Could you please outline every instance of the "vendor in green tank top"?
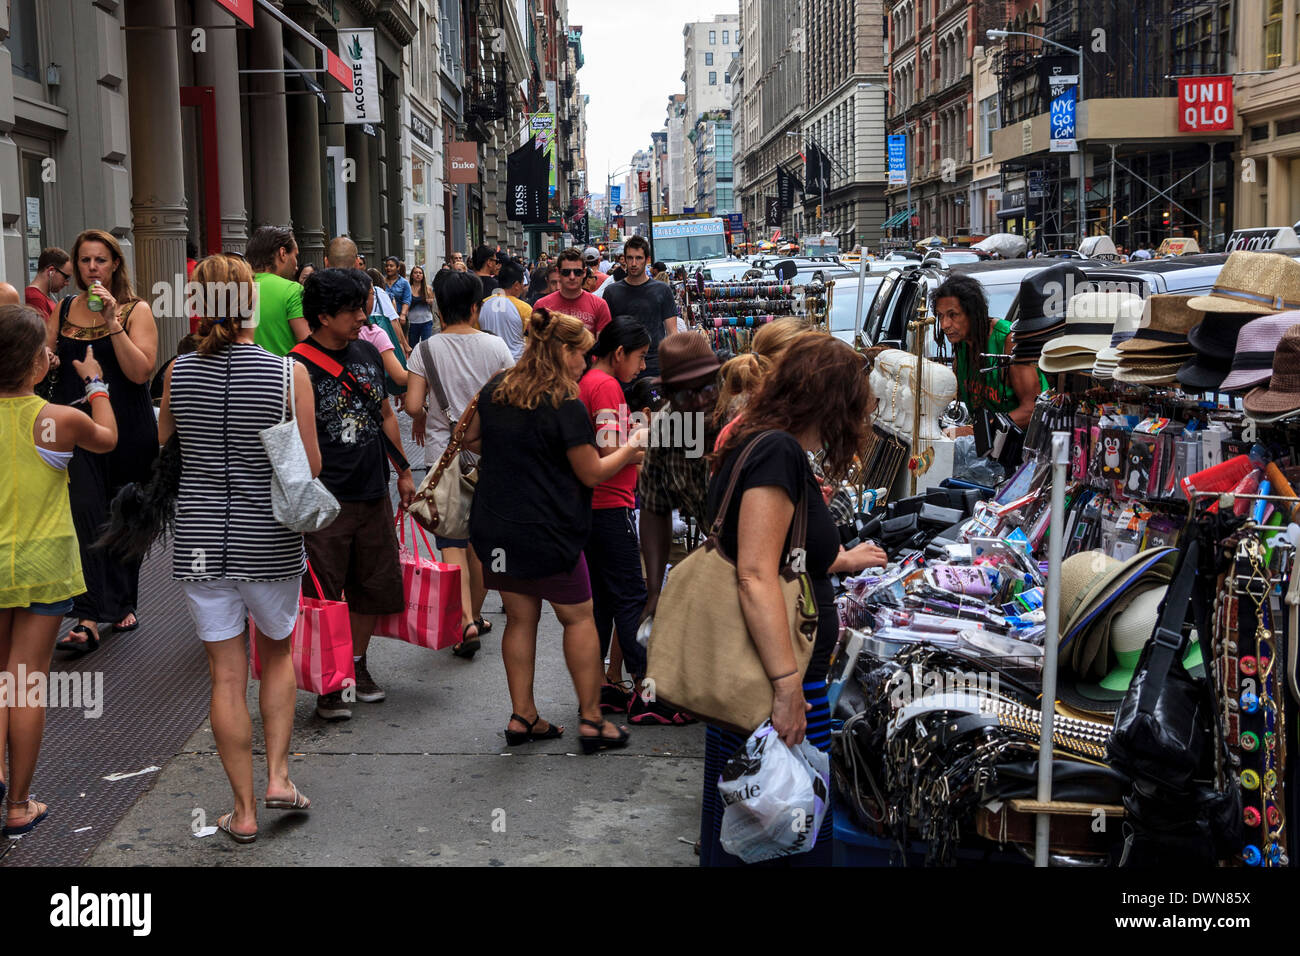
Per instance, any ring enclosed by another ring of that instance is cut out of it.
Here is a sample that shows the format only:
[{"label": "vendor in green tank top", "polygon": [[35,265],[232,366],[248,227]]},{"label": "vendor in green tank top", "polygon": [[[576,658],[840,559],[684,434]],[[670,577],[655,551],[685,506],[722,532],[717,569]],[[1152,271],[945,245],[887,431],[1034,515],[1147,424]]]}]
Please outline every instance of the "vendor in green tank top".
[{"label": "vendor in green tank top", "polygon": [[[994,366],[994,360],[983,358],[983,354],[1012,354],[1011,323],[1005,319],[994,321],[989,316],[987,300],[980,284],[968,275],[953,275],[940,285],[932,296],[932,309],[943,333],[954,348],[954,372],[957,378],[958,398],[973,412],[982,409],[1005,413],[1018,427],[1025,428],[1029,423],[1037,397],[1049,387],[1046,379],[1033,364],[1003,364],[986,373],[980,370]],[[957,435],[973,433],[968,426],[955,431]]]}]

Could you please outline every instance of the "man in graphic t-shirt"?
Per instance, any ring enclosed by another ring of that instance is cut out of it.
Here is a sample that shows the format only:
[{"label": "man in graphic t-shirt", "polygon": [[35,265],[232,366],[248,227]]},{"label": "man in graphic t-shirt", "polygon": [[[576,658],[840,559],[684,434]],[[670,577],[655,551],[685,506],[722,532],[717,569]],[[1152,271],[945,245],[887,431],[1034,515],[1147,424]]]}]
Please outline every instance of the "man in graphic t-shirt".
[{"label": "man in graphic t-shirt", "polygon": [[[347,601],[351,623],[356,684],[355,700],[377,703],[387,696],[368,673],[366,652],[377,616],[404,610],[406,603],[388,486],[389,470],[384,434],[395,448],[401,449],[401,438],[392,405],[384,399],[384,368],[377,349],[357,337],[365,323],[370,283],[360,270],[327,269],[314,272],[304,288],[303,305],[313,334],[302,344],[323,353],[323,360],[343,367],[340,375],[316,362],[311,355],[294,350],[293,357],[307,366],[312,381],[322,465],[320,479],[342,506],[337,519],[324,529],[304,536],[308,559],[326,599]],[[352,689],[317,696],[317,714],[327,720],[349,719]],[[415,487],[409,467],[398,474],[398,492],[404,507],[414,497]],[[309,577],[304,580],[304,590],[315,593]]]},{"label": "man in graphic t-shirt", "polygon": [[632,236],[627,239],[624,248],[624,266],[628,272],[626,278],[605,288],[602,296],[612,315],[630,316],[636,319],[650,335],[651,345],[645,360],[646,368],[642,375],[647,377],[660,375],[658,352],[659,343],[668,335],[678,331],[678,307],[671,286],[652,281],[647,271],[649,260],[649,244],[642,236]]},{"label": "man in graphic t-shirt", "polygon": [[580,319],[593,335],[598,335],[611,320],[611,311],[604,300],[584,290],[583,286],[586,276],[586,268],[581,250],[570,248],[560,253],[558,260],[560,287],[558,292],[544,296],[534,304],[534,309],[541,308],[570,315]]}]

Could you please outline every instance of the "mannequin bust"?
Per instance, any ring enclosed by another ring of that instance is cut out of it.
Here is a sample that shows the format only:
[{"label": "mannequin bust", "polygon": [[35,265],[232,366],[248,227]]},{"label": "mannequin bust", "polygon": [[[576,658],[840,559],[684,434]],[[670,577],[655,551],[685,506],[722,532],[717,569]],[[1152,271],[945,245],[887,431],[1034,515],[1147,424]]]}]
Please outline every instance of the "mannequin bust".
[{"label": "mannequin bust", "polygon": [[[887,350],[877,355],[869,380],[871,391],[878,401],[874,423],[909,442],[912,438],[917,356],[901,350]],[[921,400],[922,419],[918,438],[931,442],[944,440],[938,420],[950,403],[955,400],[957,392],[956,376],[949,367],[927,360],[923,364],[923,384]]]}]

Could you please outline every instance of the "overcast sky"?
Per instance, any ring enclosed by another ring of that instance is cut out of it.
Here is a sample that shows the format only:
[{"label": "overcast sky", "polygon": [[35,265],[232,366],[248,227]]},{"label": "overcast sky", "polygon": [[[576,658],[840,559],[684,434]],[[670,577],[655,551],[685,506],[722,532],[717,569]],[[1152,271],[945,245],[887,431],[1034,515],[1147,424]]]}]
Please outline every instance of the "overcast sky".
[{"label": "overcast sky", "polygon": [[607,172],[627,165],[637,149],[650,149],[651,132],[663,128],[669,95],[683,92],[684,48],[683,25],[690,20],[708,20],[721,13],[739,14],[739,0],[643,0],[631,3],[606,0],[569,0],[569,23],[583,26],[582,46],[585,64],[577,74],[582,93],[589,95],[587,144],[589,191],[603,194]]}]

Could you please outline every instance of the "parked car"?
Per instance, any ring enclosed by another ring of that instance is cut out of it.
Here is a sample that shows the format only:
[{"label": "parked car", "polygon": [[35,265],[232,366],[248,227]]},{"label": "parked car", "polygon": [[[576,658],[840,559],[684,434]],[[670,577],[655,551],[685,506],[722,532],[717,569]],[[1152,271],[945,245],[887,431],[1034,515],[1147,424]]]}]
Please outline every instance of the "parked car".
[{"label": "parked car", "polygon": [[858,342],[856,318],[859,284],[862,288],[862,310],[865,317],[880,286],[886,277],[886,272],[869,273],[864,279],[856,275],[848,278],[837,278],[832,291],[830,311],[828,317],[829,331],[836,337],[852,346],[866,345],[866,341]]}]

